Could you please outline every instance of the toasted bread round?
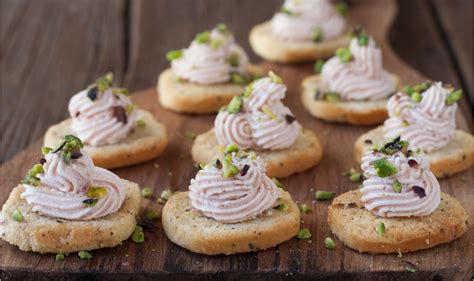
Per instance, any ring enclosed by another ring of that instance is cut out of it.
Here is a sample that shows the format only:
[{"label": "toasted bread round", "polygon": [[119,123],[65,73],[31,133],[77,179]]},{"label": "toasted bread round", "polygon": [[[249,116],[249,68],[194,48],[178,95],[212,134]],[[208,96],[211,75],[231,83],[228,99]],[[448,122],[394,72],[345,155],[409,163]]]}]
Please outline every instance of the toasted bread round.
[{"label": "toasted bread round", "polygon": [[300,225],[300,212],[298,207],[291,197],[289,193],[282,191],[280,196],[279,201],[288,205],[288,211],[280,211],[276,209],[271,209],[254,219],[237,223],[224,223],[205,216],[199,211],[193,208],[188,197],[188,192],[181,192],[170,197],[163,209],[162,218],[163,228],[169,240],[176,244],[193,252],[208,255],[231,254],[258,251],[273,247],[292,238],[298,233]]},{"label": "toasted bread round", "polygon": [[[405,253],[434,247],[440,244],[447,243],[461,237],[466,231],[468,227],[468,216],[466,211],[457,200],[443,192],[441,202],[436,211],[429,215],[424,217],[388,218],[377,217],[363,207],[363,203],[360,200],[361,194],[359,190],[354,190],[340,195],[334,199],[328,210],[328,221],[331,231],[347,246],[360,252],[377,253]],[[383,235],[379,236],[375,229],[380,222],[384,222],[385,230]]]},{"label": "toasted bread round", "polygon": [[[241,85],[229,82],[225,83],[206,85],[202,85],[181,80],[179,78],[171,68],[163,71],[159,76],[157,89],[159,102],[163,107],[177,112],[186,113],[205,114],[217,112],[220,108],[228,104],[233,97],[242,93],[245,89],[245,85]],[[248,65],[246,70],[250,73],[257,74],[263,73],[261,67],[256,65]]]},{"label": "toasted bread round", "polygon": [[[117,144],[100,146],[96,147],[85,145],[84,149],[89,153],[92,158],[95,165],[108,169],[122,167],[144,162],[155,158],[163,152],[168,142],[167,130],[164,125],[156,121],[152,114],[144,110],[139,110],[141,118],[145,123],[145,127],[136,127],[133,132],[128,135],[124,140]],[[44,138],[44,146],[55,148],[59,144],[64,136],[72,133],[71,126],[71,119],[68,119],[50,127],[47,131]]]},{"label": "toasted bread round", "polygon": [[271,20],[252,27],[249,37],[250,44],[253,50],[256,54],[269,61],[285,63],[306,62],[311,62],[318,58],[325,58],[334,55],[336,49],[349,45],[350,39],[348,32],[345,32],[338,37],[330,40],[325,40],[319,43],[315,43],[310,41],[304,41],[284,40],[274,35],[272,31]]},{"label": "toasted bread round", "polygon": [[[369,125],[382,123],[388,116],[386,108],[388,99],[373,101],[344,101],[332,102],[315,99],[316,90],[318,89],[324,91],[327,87],[322,82],[319,75],[313,75],[304,79],[302,83],[302,103],[312,116],[328,121],[335,122],[347,123],[355,125]],[[398,85],[398,78],[394,76],[392,77]]]},{"label": "toasted bread round", "polygon": [[[474,159],[474,137],[468,133],[460,130],[456,130],[454,137],[448,145],[440,150],[434,151],[426,154],[430,162],[430,169],[437,178],[444,178],[468,169],[473,165]],[[384,142],[383,131],[383,126],[380,126],[360,136],[355,143],[354,148],[354,153],[356,161],[361,163],[362,155],[375,144],[381,144]]]},{"label": "toasted bread round", "polygon": [[[322,147],[319,140],[314,133],[308,130],[302,130],[299,136],[291,147],[279,150],[269,150],[257,151],[257,155],[261,157],[265,162],[268,176],[282,178],[297,173],[302,172],[318,164],[322,157],[323,153]],[[220,147],[215,136],[214,129],[205,133],[198,135],[193,145],[191,153],[194,161],[201,164],[208,163],[212,160],[222,155],[223,147]]]},{"label": "toasted bread round", "polygon": [[[138,214],[140,206],[140,190],[137,184],[129,181],[123,180],[126,190],[126,197],[119,211],[98,219],[86,221],[76,221],[53,218],[33,212],[25,200],[20,198],[21,193],[24,191],[24,187],[20,185],[13,189],[0,214],[0,235],[2,239],[12,244],[17,246],[24,251],[31,251],[43,253],[66,253],[77,252],[83,250],[87,251],[101,248],[112,247],[127,239],[132,233],[136,225],[136,218]],[[12,213],[16,210],[20,210],[24,218],[22,222],[17,222],[12,219]]]}]

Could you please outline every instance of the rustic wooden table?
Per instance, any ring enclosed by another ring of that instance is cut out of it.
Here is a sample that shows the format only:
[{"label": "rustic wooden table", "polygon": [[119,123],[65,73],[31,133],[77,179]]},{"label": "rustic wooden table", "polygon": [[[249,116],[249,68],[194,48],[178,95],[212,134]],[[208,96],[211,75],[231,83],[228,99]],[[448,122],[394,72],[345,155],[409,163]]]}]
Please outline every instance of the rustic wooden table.
[{"label": "rustic wooden table", "polygon": [[[2,193],[7,184],[17,182],[23,170],[7,176],[6,172],[12,167],[27,166],[32,161],[29,153],[38,147],[40,139],[47,127],[67,117],[67,105],[69,98],[104,72],[112,70],[122,85],[137,90],[154,87],[158,73],[169,64],[163,58],[168,50],[186,46],[196,33],[212,26],[217,22],[226,22],[234,31],[236,38],[247,50],[253,61],[259,61],[250,50],[247,39],[248,32],[253,25],[271,17],[282,1],[226,0],[203,0],[199,1],[181,0],[109,0],[65,1],[1,0],[0,107],[0,163],[5,163],[1,169]],[[464,116],[463,127],[472,129],[473,74],[472,69],[472,0],[437,0],[431,1],[401,0],[397,17],[389,35],[391,45],[404,60],[431,79],[445,81],[463,89],[467,94],[461,105],[461,111]],[[234,258],[216,259],[204,259],[172,246],[169,258],[164,253],[153,253],[151,257],[159,259],[159,263],[134,256],[134,269],[153,268],[165,278],[172,279],[174,272],[183,278],[202,269],[212,274],[212,270],[227,267],[231,273],[217,272],[217,277],[239,278],[239,270],[249,279],[275,279],[267,273],[276,272],[278,278],[292,277],[297,279],[334,277],[333,273],[345,272],[341,278],[374,279],[410,278],[414,280],[428,278],[449,279],[452,273],[457,278],[471,278],[474,249],[471,230],[469,239],[464,241],[466,257],[451,256],[452,268],[440,268],[439,274],[432,269],[409,275],[384,264],[389,258],[376,259],[366,255],[360,257],[353,251],[335,252],[346,256],[338,258],[333,254],[326,260],[337,264],[324,263],[325,256],[314,256],[314,260],[299,259],[299,253],[281,253],[272,265],[265,262],[273,254],[264,252],[257,255],[239,255]],[[0,243],[0,261],[17,257],[15,273],[0,267],[0,281],[18,278],[31,279],[36,276],[30,271],[22,271],[24,258],[41,269],[43,278],[62,278],[66,280],[73,275],[55,275],[59,272],[77,271],[75,277],[88,279],[105,277],[93,274],[110,272],[109,279],[118,278],[117,271],[129,273],[123,278],[133,277],[133,271],[124,271],[120,258],[97,261],[91,266],[73,261],[61,271],[61,266],[42,257],[17,252],[13,247]],[[134,98],[139,104],[168,120],[179,117],[148,104],[154,93],[146,90]],[[276,66],[285,76],[299,78],[311,67],[307,65],[289,69]],[[165,180],[184,189],[192,174],[187,168],[183,176]],[[321,214],[311,223],[321,229],[328,229],[324,219],[325,208],[317,207]],[[366,129],[342,129],[337,125],[332,134],[337,135],[343,130],[352,138]],[[451,183],[457,179],[447,182],[452,193],[473,199],[472,189],[451,190]],[[208,116],[198,121],[190,120],[201,132],[214,117]],[[161,234],[156,246],[156,251],[171,245]],[[314,128],[323,132],[325,142],[329,133],[326,124],[317,123]],[[120,169],[119,175],[134,178],[134,169]],[[368,271],[373,265],[376,275],[358,275],[357,270]],[[143,184],[161,182],[157,175],[144,180]],[[302,108],[295,98],[289,103],[294,108]],[[302,180],[303,175],[294,177],[293,188]],[[307,122],[313,121],[300,112],[296,114]],[[151,164],[142,168],[151,174],[154,168]],[[325,175],[327,168],[320,168],[317,175]],[[10,161],[16,153],[28,147],[26,151]],[[152,276],[145,271],[139,276],[145,279]],[[343,169],[352,165],[352,161],[336,168]],[[432,253],[444,254],[447,247]],[[437,256],[436,263],[443,265],[442,258]],[[468,184],[472,184],[472,169],[469,175]],[[379,12],[384,14],[384,5],[379,5]],[[348,187],[337,187],[337,191],[346,191]],[[139,249],[133,248],[132,255],[138,255]],[[350,1],[354,6],[365,1]],[[56,273],[47,275],[50,266]],[[204,280],[214,275],[199,275]],[[299,192],[302,198],[311,193]],[[172,146],[168,153],[173,153],[177,148]],[[298,87],[295,79],[290,86]],[[182,141],[182,136],[176,136],[176,140]],[[324,265],[320,268],[311,268],[315,265]],[[3,193],[0,203],[7,197]],[[322,250],[316,245],[317,254]],[[121,253],[121,248],[112,253]],[[387,0],[387,7],[393,2]]]}]

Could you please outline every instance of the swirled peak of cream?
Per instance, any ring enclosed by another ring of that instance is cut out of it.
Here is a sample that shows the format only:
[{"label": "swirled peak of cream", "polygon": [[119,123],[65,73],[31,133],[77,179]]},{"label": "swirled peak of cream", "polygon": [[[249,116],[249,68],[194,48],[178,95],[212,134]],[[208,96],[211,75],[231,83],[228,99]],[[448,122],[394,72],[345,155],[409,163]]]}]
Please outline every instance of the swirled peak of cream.
[{"label": "swirled peak of cream", "polygon": [[327,0],[285,0],[281,11],[275,15],[272,20],[272,32],[277,36],[286,40],[309,41],[313,40],[313,36],[315,29],[319,29],[323,40],[335,38],[343,33],[346,25],[345,20],[336,10],[334,6]]},{"label": "swirled peak of cream", "polygon": [[195,178],[191,180],[189,196],[193,207],[201,212],[206,216],[225,223],[235,223],[253,219],[267,210],[274,207],[280,192],[273,181],[265,174],[266,170],[264,162],[258,157],[252,159],[252,157],[239,155],[234,152],[231,158],[231,164],[238,168],[239,173],[232,177],[227,178],[223,176],[223,168],[210,165],[206,165],[203,169],[198,172]]},{"label": "swirled peak of cream", "polygon": [[337,56],[330,58],[324,65],[322,69],[321,76],[323,83],[327,86],[329,91],[334,92],[339,94],[342,100],[352,101],[375,100],[381,100],[386,98],[396,91],[396,84],[390,73],[383,69],[381,49],[376,44],[373,38],[369,38],[367,44],[360,45],[358,38],[353,38],[350,43],[349,50],[352,57],[351,61],[345,62]]},{"label": "swirled peak of cream", "polygon": [[262,78],[250,84],[244,95],[235,99],[241,99],[241,105],[238,113],[230,112],[229,107],[218,114],[215,120],[215,133],[219,144],[224,146],[231,144],[237,144],[241,149],[272,150],[284,149],[293,145],[300,133],[301,127],[294,117],[290,109],[283,105],[282,100],[285,96],[286,88],[285,84],[273,82],[271,78]]},{"label": "swirled peak of cream", "polygon": [[[365,204],[365,208],[377,216],[384,217],[400,217],[425,216],[430,214],[435,211],[439,204],[441,196],[439,183],[429,168],[429,160],[422,154],[418,154],[411,151],[405,152],[401,150],[391,154],[386,154],[380,151],[375,151],[369,150],[363,157],[362,169],[366,178],[360,191],[362,194],[361,200]],[[388,165],[395,170],[393,174],[386,175]]]},{"label": "swirled peak of cream", "polygon": [[224,83],[230,81],[232,73],[244,73],[249,60],[245,52],[235,41],[233,36],[228,29],[224,29],[214,28],[212,31],[200,33],[187,49],[183,50],[181,57],[174,59],[171,63],[172,68],[179,77],[198,84],[211,84]]},{"label": "swirled peak of cream", "polygon": [[387,106],[389,117],[384,124],[384,137],[389,138],[398,135],[410,142],[414,146],[419,147],[426,152],[430,152],[441,149],[449,144],[454,136],[456,128],[456,123],[455,118],[457,107],[456,103],[449,105],[446,102],[448,96],[452,90],[443,87],[442,82],[437,82],[432,84],[428,89],[421,93],[421,101],[416,101],[405,93],[400,92],[390,98]]},{"label": "swirled peak of cream", "polygon": [[86,145],[97,146],[109,145],[118,143],[129,135],[136,125],[138,118],[138,112],[129,98],[123,94],[114,93],[115,88],[108,88],[102,92],[93,87],[82,91],[72,97],[69,103],[69,112],[72,119],[71,127],[73,131]]},{"label": "swirled peak of cream", "polygon": [[[125,198],[125,188],[120,178],[111,172],[102,168],[95,167],[90,157],[84,150],[80,151],[81,156],[77,159],[73,159],[70,163],[66,163],[64,159],[63,152],[50,153],[45,156],[43,166],[43,172],[36,175],[40,182],[36,185],[23,183],[25,190],[20,197],[25,200],[31,206],[33,211],[49,217],[73,220],[89,220],[99,218],[115,212],[119,210]],[[101,197],[93,198],[89,197],[91,187],[100,188]]]}]

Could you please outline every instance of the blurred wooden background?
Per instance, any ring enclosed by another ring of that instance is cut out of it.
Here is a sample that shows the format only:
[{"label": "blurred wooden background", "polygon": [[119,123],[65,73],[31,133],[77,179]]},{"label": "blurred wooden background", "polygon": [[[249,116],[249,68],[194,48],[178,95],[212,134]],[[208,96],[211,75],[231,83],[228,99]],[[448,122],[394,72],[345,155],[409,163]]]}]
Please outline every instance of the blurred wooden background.
[{"label": "blurred wooden background", "polygon": [[[250,28],[257,23],[269,19],[283,1],[261,0],[82,0],[0,0],[1,29],[0,40],[0,133],[0,163],[4,162],[31,143],[41,137],[48,126],[68,117],[67,106],[70,97],[89,84],[98,76],[110,70],[114,72],[119,82],[133,90],[154,87],[159,72],[168,65],[164,57],[167,50],[186,47],[197,32],[208,29],[218,22],[225,22],[231,27],[237,39],[246,49],[254,61],[259,61],[250,50],[247,38]],[[402,58],[431,79],[444,81],[463,88],[468,97],[463,101],[462,110],[471,117],[473,97],[472,42],[472,22],[473,0],[399,0],[399,15],[392,30],[390,40],[394,48]]]}]

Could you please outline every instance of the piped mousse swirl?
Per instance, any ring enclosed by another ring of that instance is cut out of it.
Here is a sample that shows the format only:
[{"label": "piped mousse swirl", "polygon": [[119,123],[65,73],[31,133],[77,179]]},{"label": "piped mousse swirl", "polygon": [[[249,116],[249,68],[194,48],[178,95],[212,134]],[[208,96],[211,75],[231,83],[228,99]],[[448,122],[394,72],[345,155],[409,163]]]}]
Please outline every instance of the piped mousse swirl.
[{"label": "piped mousse swirl", "polygon": [[223,83],[231,81],[232,74],[236,73],[245,75],[245,70],[249,60],[244,50],[236,43],[232,34],[224,24],[220,24],[213,29],[197,34],[195,39],[188,48],[169,52],[167,58],[171,61],[171,65],[173,70],[177,76],[190,82],[198,84],[214,84]]},{"label": "piped mousse swirl", "polygon": [[361,167],[366,178],[360,191],[362,194],[361,200],[364,204],[366,209],[372,212],[374,215],[382,217],[403,217],[426,216],[435,211],[439,204],[441,199],[441,193],[439,184],[433,173],[429,170],[429,160],[421,153],[411,148],[407,141],[401,141],[398,137],[387,142],[379,148],[375,148],[367,151],[363,158]]},{"label": "piped mousse swirl", "polygon": [[384,124],[384,137],[389,138],[400,135],[404,139],[410,142],[413,146],[422,148],[425,152],[430,152],[441,149],[449,144],[454,136],[456,128],[456,122],[455,118],[457,107],[456,101],[462,97],[462,91],[444,87],[441,82],[432,83],[426,82],[412,87],[408,87],[402,92],[398,93],[389,99],[387,106],[389,117]]},{"label": "piped mousse swirl", "polygon": [[344,17],[340,15],[334,6],[327,0],[286,0],[283,5],[279,13],[275,14],[272,20],[272,31],[276,36],[285,40],[304,41],[313,41],[318,42],[323,40],[332,39],[340,35],[344,32],[346,24]]},{"label": "piped mousse swirl", "polygon": [[71,127],[74,134],[78,136],[85,144],[93,146],[99,146],[116,144],[127,137],[136,126],[139,114],[134,105],[126,94],[128,92],[124,89],[112,87],[113,77],[109,73],[108,75],[98,78],[96,82],[87,89],[80,92],[72,97],[69,103],[69,112],[72,119]]},{"label": "piped mousse swirl", "polygon": [[22,182],[25,189],[21,196],[31,207],[33,211],[49,217],[72,220],[90,220],[106,216],[119,210],[125,198],[125,187],[120,178],[111,172],[99,167],[95,167],[90,156],[82,149],[83,145],[79,139],[71,135],[67,135],[61,145],[56,149],[42,148],[46,154],[39,164],[34,166]]},{"label": "piped mousse swirl", "polygon": [[271,72],[270,77],[262,78],[249,84],[242,95],[234,97],[227,107],[220,111],[215,120],[215,133],[219,144],[223,146],[231,144],[235,144],[243,149],[270,150],[276,150],[288,148],[294,144],[301,131],[301,127],[294,117],[290,109],[283,105],[281,100],[285,97],[286,87],[283,83],[280,77]]},{"label": "piped mousse swirl", "polygon": [[216,159],[199,171],[194,179],[191,180],[189,196],[192,206],[196,209],[200,211],[206,216],[225,223],[235,223],[253,219],[275,206],[280,193],[279,189],[271,179],[265,174],[266,170],[264,162],[258,157],[253,154],[248,154],[240,150],[235,146],[228,146],[226,155],[220,159]]},{"label": "piped mousse swirl", "polygon": [[362,30],[354,30],[354,36],[350,43],[349,48],[338,49],[335,56],[329,59],[322,67],[321,76],[323,82],[327,87],[329,92],[336,93],[343,101],[373,101],[386,99],[396,91],[396,84],[390,73],[384,70],[382,60],[382,51],[376,44],[373,38],[369,36]]}]

